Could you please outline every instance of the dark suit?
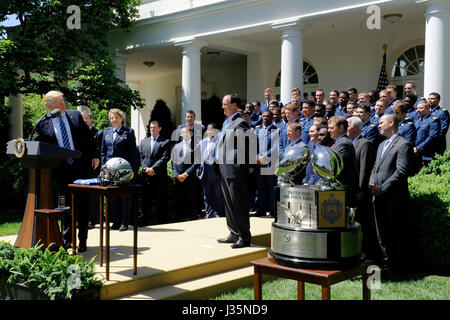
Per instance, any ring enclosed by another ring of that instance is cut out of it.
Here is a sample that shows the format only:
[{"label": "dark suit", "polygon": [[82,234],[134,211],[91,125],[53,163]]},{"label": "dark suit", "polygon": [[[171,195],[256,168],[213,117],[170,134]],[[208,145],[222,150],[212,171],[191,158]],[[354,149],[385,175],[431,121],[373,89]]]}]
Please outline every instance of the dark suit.
[{"label": "dark suit", "polygon": [[143,225],[149,225],[152,211],[152,203],[155,199],[157,209],[155,219],[157,223],[163,223],[168,222],[168,186],[167,163],[170,159],[170,141],[160,135],[157,137],[152,150],[151,145],[153,137],[148,137],[142,140],[139,146],[139,150],[141,158],[141,168],[150,168],[154,170],[155,174],[153,177],[143,172],[144,192],[143,200],[144,204],[144,211],[142,221]]},{"label": "dark suit", "polygon": [[369,183],[378,186],[382,189],[382,194],[378,196],[373,196],[373,203],[378,241],[381,253],[383,259],[390,260],[395,266],[404,261],[403,258],[406,249],[404,245],[408,219],[405,214],[408,209],[409,192],[407,179],[410,173],[413,154],[413,150],[412,146],[406,139],[397,134],[392,140],[381,157],[382,150],[385,143],[380,144],[377,152],[375,164],[371,174]]},{"label": "dark suit", "polygon": [[193,134],[189,144],[189,148],[185,151],[183,147],[185,141],[183,140],[175,145],[172,151],[172,168],[174,177],[185,173],[189,176],[182,182],[175,180],[176,210],[176,215],[178,220],[191,220],[198,219],[201,215],[201,199],[202,201],[201,185],[200,181],[196,175],[197,170],[201,161],[201,153],[199,145],[195,146],[194,143]]},{"label": "dark suit", "polygon": [[[97,156],[95,144],[89,128],[83,119],[79,111],[67,109],[65,115],[69,124],[71,137],[72,137],[74,148],[82,153],[80,159],[73,159],[73,163],[69,164],[65,161],[61,162],[52,172],[53,181],[57,190],[54,194],[55,199],[60,194],[64,194],[67,200],[71,198],[68,190],[67,185],[78,179],[91,177],[92,159]],[[86,245],[89,207],[89,196],[80,194],[77,198],[79,236],[80,246]],[[42,122],[37,126],[35,140],[58,145],[58,141],[51,118]],[[71,224],[71,220],[68,215],[64,220],[64,241],[69,244],[72,239]]]},{"label": "dark suit", "polygon": [[[217,168],[214,164],[214,148],[217,137],[214,137],[209,143],[209,138],[203,139],[200,143],[202,155],[201,163],[199,169],[198,168],[199,178],[203,184],[204,197],[206,213],[206,218],[211,218],[216,216],[223,217],[225,216],[224,200],[220,180],[220,174],[216,168]],[[209,154],[208,144],[213,144]]]},{"label": "dark suit", "polygon": [[344,134],[337,138],[335,142],[332,147],[340,156],[343,161],[344,167],[343,171],[338,175],[337,179],[342,185],[346,186],[346,205],[350,207],[355,207],[355,193],[358,189],[358,173],[356,170],[356,158],[355,149],[350,139]]},{"label": "dark suit", "polygon": [[[121,126],[116,139],[114,139],[114,127],[109,127],[104,130],[103,134],[101,150],[101,164],[103,165],[112,158],[119,157],[128,161],[136,175],[139,164],[138,162],[136,148],[137,150],[134,129]],[[121,225],[128,226],[132,209],[132,196],[128,195],[122,195],[124,196],[111,197],[111,211],[113,226],[113,228]]]},{"label": "dark suit", "polygon": [[377,239],[376,236],[375,225],[372,202],[372,196],[369,189],[369,179],[374,165],[376,149],[374,147],[373,143],[360,135],[353,143],[355,148],[356,161],[355,163],[359,179],[358,188],[362,195],[362,198],[356,201],[356,220],[361,224],[363,232],[363,251],[367,258],[372,258],[375,256]]},{"label": "dark suit", "polygon": [[[227,118],[223,126],[228,122],[227,129],[223,136],[218,140],[218,145],[216,149],[216,163],[218,163],[221,175],[221,182],[225,203],[225,212],[228,228],[231,234],[238,236],[244,241],[249,244],[251,240],[249,212],[246,187],[248,182],[249,168],[249,163],[248,154],[250,142],[248,138],[237,138],[237,134],[244,133],[250,129],[249,124],[236,113]],[[227,158],[233,161],[226,161]],[[255,146],[256,141],[253,142]]]}]

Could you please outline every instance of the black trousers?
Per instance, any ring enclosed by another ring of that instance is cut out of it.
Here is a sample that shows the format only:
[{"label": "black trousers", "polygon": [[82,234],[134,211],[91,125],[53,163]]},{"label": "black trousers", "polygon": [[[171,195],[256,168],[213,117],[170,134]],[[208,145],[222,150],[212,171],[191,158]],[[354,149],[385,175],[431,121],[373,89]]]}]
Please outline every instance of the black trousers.
[{"label": "black trousers", "polygon": [[406,230],[408,221],[405,218],[405,211],[409,207],[409,202],[408,198],[397,196],[399,197],[392,197],[380,196],[378,197],[373,197],[373,205],[375,216],[375,224],[378,243],[381,253],[383,259],[386,259],[392,268],[400,267],[406,263],[408,251],[407,238],[407,234]]},{"label": "black trousers", "polygon": [[201,181],[194,175],[190,175],[187,179],[182,182],[176,181],[175,185],[176,203],[176,220],[182,221],[196,219],[201,216],[201,208],[203,196],[202,189]]},{"label": "black trousers", "polygon": [[243,177],[233,178],[226,178],[222,177],[221,182],[225,205],[225,214],[228,228],[231,233],[240,237],[245,241],[250,242],[251,238],[250,227],[250,221],[248,204],[247,191],[246,189],[247,185],[247,176]]},{"label": "black trousers", "polygon": [[[162,176],[159,177],[155,176],[148,176],[143,178],[144,187],[143,194],[143,200],[144,210],[142,218],[142,221],[147,224],[152,220],[158,223],[164,223],[169,221],[168,216],[168,176]],[[156,210],[155,215],[152,214],[153,202],[155,202]]]},{"label": "black trousers", "polygon": [[130,221],[133,208],[133,195],[121,195],[119,196],[114,196],[110,197],[110,202],[109,200],[110,206],[111,214],[113,225],[118,226],[122,225],[127,226],[132,222]]},{"label": "black trousers", "polygon": [[362,250],[366,257],[372,259],[376,259],[380,258],[380,254],[375,224],[375,220],[374,211],[372,203],[372,196],[368,194],[364,194],[363,199],[356,201],[356,215],[355,219],[361,226],[363,235],[362,244]]},{"label": "black trousers", "polygon": [[[58,196],[65,196],[65,206],[71,206],[71,194],[68,188],[68,184],[70,184],[81,176],[84,176],[78,172],[65,168],[62,169],[58,168],[52,171],[53,196],[54,204],[58,204]],[[89,194],[83,192],[75,194],[75,203],[77,214],[78,237],[80,245],[86,245],[88,233],[88,223],[90,208]],[[72,243],[72,219],[70,213],[64,213],[63,239],[65,243]]]}]

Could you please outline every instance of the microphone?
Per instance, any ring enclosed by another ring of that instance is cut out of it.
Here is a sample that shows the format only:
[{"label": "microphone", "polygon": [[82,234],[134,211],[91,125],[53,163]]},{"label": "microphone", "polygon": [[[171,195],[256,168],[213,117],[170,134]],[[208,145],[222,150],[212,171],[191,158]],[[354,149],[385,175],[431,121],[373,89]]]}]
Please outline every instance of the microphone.
[{"label": "microphone", "polygon": [[46,121],[46,119],[54,118],[60,115],[61,113],[60,109],[57,109],[57,108],[53,110],[48,114],[44,116]]},{"label": "microphone", "polygon": [[29,140],[32,140],[32,138],[37,127],[42,121],[57,117],[61,114],[61,110],[57,108],[55,108],[49,113],[41,117],[36,123],[30,135]]}]

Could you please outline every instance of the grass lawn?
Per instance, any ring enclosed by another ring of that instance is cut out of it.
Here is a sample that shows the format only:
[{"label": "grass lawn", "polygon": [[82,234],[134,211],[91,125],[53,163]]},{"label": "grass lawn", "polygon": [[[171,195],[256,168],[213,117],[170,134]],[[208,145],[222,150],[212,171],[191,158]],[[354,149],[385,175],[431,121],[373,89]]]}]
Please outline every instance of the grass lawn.
[{"label": "grass lawn", "polygon": [[[381,271],[381,284],[380,289],[371,290],[371,300],[450,300],[450,277],[434,275],[416,274],[405,275],[401,277],[395,277],[389,273]],[[263,300],[297,300],[297,282],[293,280],[277,278],[263,283]],[[331,286],[331,300],[362,300],[362,277],[352,279]],[[216,300],[253,300],[253,287],[241,288],[231,293],[227,293],[214,298]],[[321,300],[321,287],[317,285],[305,283],[305,300]]]},{"label": "grass lawn", "polygon": [[23,216],[24,210],[14,209],[0,209],[0,237],[3,236],[18,234],[21,224]]},{"label": "grass lawn", "polygon": [[[386,271],[381,271],[381,288],[370,291],[372,300],[450,300],[450,277],[441,275],[420,273],[410,273],[406,272],[401,276],[395,276]],[[268,300],[297,300],[297,282],[289,279],[272,279],[263,283],[263,299]],[[362,278],[360,277],[331,286],[331,300],[361,300],[362,296]],[[23,216],[23,210],[12,210],[0,209],[0,237],[3,236],[18,234]],[[253,287],[247,287],[238,289],[234,292],[223,294],[217,297],[212,297],[213,300],[253,300]],[[321,300],[321,287],[317,285],[305,283],[305,300]]]}]

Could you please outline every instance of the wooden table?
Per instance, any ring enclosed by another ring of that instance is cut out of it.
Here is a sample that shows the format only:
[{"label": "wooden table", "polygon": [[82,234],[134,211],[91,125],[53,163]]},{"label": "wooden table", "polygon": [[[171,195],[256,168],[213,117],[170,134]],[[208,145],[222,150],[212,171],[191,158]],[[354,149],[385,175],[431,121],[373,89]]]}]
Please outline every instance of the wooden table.
[{"label": "wooden table", "polygon": [[[100,237],[99,258],[100,266],[103,266],[103,217],[104,213],[103,206],[105,209],[106,239],[106,280],[109,281],[110,251],[110,232],[108,212],[109,197],[114,196],[131,194],[135,194],[143,187],[140,185],[110,186],[88,185],[68,184],[68,187],[71,192],[72,210],[72,246],[73,250],[71,254],[75,255],[76,241],[76,216],[75,193],[86,192],[99,195],[100,201],[99,209],[100,229]],[[134,226],[133,239],[133,251],[134,257],[133,264],[134,270],[133,274],[137,275],[137,234],[138,230],[137,207],[133,205],[132,221]]]},{"label": "wooden table", "polygon": [[[63,244],[63,236],[64,216],[64,212],[69,210],[71,208],[67,207],[67,209],[63,208],[49,209],[35,209],[34,211],[36,219],[40,217],[45,220],[44,227],[45,225],[45,239],[41,238],[38,238],[43,246],[43,249],[47,248],[52,243],[56,244],[52,248],[51,246],[50,250],[58,250]],[[61,225],[62,226],[58,227],[57,217],[60,217],[61,221]],[[36,230],[38,227],[35,223],[35,233],[37,234]]]},{"label": "wooden table", "polygon": [[304,300],[304,294],[305,290],[304,283],[306,282],[321,285],[322,287],[322,300],[330,300],[331,294],[330,286],[337,283],[362,275],[363,279],[362,289],[363,293],[363,300],[370,300],[370,290],[367,286],[367,280],[366,265],[363,263],[351,269],[345,270],[314,270],[294,268],[289,267],[278,264],[273,258],[267,258],[267,257],[251,261],[251,264],[254,265],[254,300],[262,300],[262,274],[266,274],[279,277],[297,280],[297,286],[298,300]]}]

